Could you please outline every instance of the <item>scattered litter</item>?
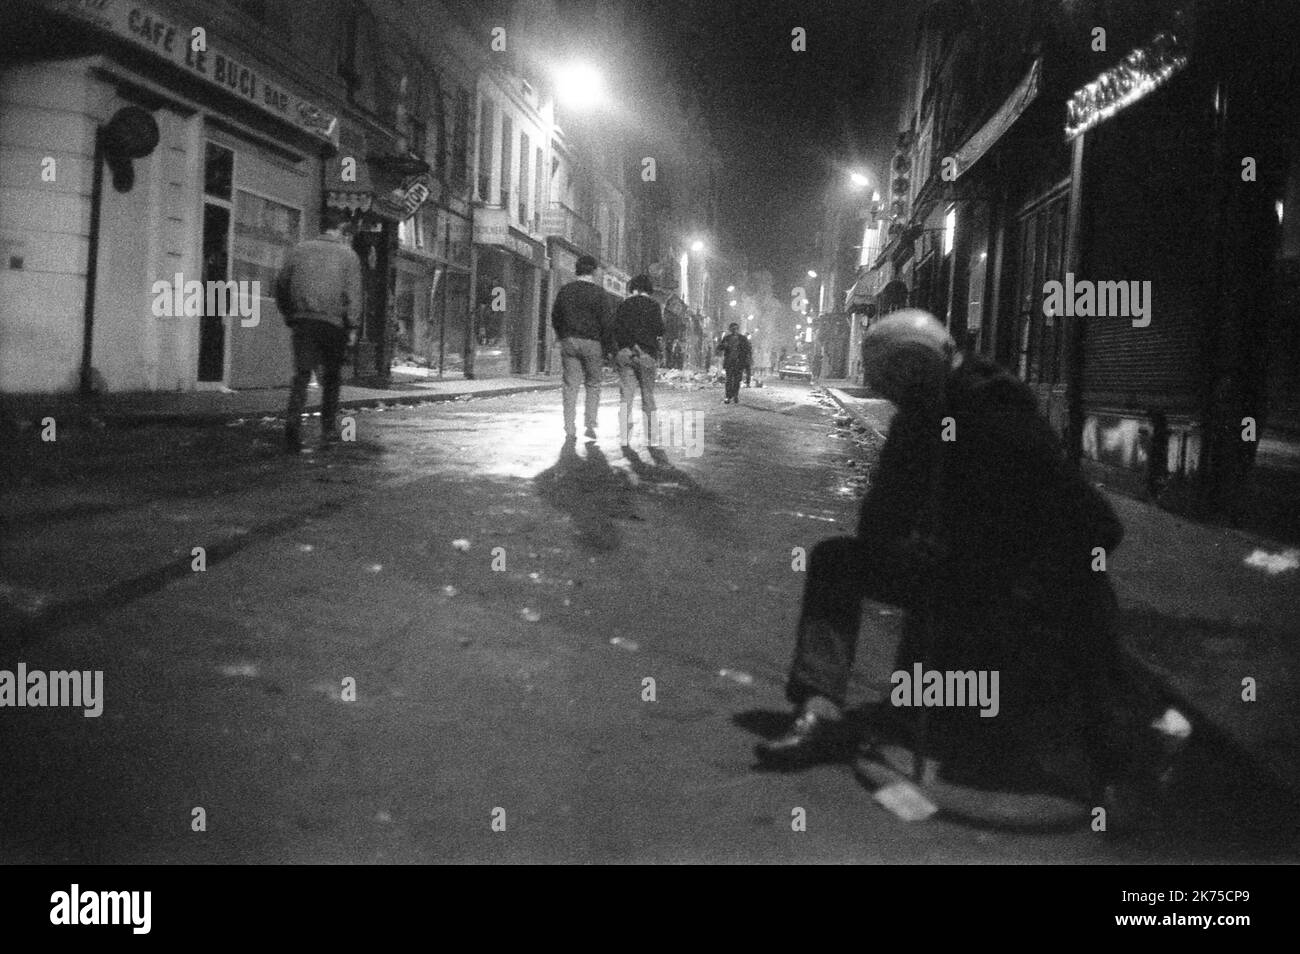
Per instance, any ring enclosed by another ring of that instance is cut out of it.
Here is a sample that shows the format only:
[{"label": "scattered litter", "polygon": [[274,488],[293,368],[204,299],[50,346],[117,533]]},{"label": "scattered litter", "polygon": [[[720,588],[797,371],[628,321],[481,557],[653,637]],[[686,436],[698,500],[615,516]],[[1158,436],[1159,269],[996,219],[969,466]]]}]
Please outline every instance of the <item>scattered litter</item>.
[{"label": "scattered litter", "polygon": [[222,666],[217,669],[223,675],[229,677],[256,677],[258,674],[258,669],[254,664],[248,663],[236,663]]},{"label": "scattered litter", "polygon": [[366,567],[368,572],[373,573],[377,573],[381,572],[383,568],[383,564],[372,564]]},{"label": "scattered litter", "polygon": [[532,572],[528,575],[530,579],[536,581],[540,581],[540,573],[536,572]]},{"label": "scattered litter", "polygon": [[1260,568],[1273,575],[1300,567],[1300,549],[1289,549],[1274,554],[1261,549],[1257,549],[1244,559],[1245,565]]},{"label": "scattered litter", "polygon": [[461,538],[452,541],[452,546],[457,550],[463,552],[467,551],[471,545],[468,539]]},{"label": "scattered litter", "polygon": [[875,791],[873,798],[880,804],[902,820],[910,822],[923,821],[935,814],[938,809],[917,787],[907,782],[900,781],[885,785]]},{"label": "scattered litter", "polygon": [[571,605],[571,601],[568,597],[563,600],[563,605],[567,607]]},{"label": "scattered litter", "polygon": [[536,622],[541,619],[541,615],[539,611],[529,608],[523,608],[520,614],[526,621],[532,622]]},{"label": "scattered litter", "polygon": [[738,670],[725,668],[718,671],[720,677],[734,681],[741,685],[752,685],[754,680],[751,674]]},{"label": "scattered litter", "polygon": [[441,589],[443,595],[450,597],[454,597],[459,593],[456,587],[452,585],[444,585]]},{"label": "scattered litter", "polygon": [[458,638],[458,644],[463,647],[468,647],[471,643],[471,638],[463,636]]},{"label": "scattered litter", "polygon": [[392,817],[389,812],[381,810],[375,815],[375,821],[381,823],[386,824],[392,822]]},{"label": "scattered litter", "polygon": [[639,645],[636,641],[622,637],[615,637],[610,640],[610,644],[624,649],[630,652],[634,652],[639,649]]}]

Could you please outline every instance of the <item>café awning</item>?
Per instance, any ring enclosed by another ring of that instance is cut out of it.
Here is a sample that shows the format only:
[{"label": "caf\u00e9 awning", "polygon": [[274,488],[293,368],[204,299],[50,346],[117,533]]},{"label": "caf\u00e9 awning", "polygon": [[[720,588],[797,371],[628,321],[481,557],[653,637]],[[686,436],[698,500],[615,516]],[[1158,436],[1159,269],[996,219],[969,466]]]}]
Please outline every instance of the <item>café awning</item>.
[{"label": "caf\u00e9 awning", "polygon": [[1025,76],[999,108],[954,154],[955,164],[955,177],[959,177],[971,168],[1011,127],[1039,94],[1041,80],[1042,58],[1036,58]]}]

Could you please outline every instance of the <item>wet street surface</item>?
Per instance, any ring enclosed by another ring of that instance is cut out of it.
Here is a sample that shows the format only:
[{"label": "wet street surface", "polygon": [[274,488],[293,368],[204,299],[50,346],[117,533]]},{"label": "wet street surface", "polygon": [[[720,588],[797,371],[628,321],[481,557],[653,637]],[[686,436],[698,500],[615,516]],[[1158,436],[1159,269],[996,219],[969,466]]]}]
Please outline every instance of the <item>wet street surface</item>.
[{"label": "wet street surface", "polygon": [[[665,448],[648,450],[638,424],[631,455],[618,448],[616,388],[605,387],[599,441],[563,448],[558,390],[402,409],[356,411],[357,442],[292,458],[281,452],[281,423],[271,418],[200,429],[69,430],[47,445],[28,435],[11,441],[5,468],[0,602],[5,668],[103,670],[103,715],[86,719],[78,709],[9,709],[0,725],[0,858],[7,862],[860,861],[1185,861],[1295,858],[1295,831],[1268,806],[1265,786],[1212,738],[1190,757],[1189,770],[1201,780],[1183,803],[1189,817],[1145,838],[1080,830],[1034,835],[984,830],[940,820],[910,826],[880,808],[845,765],[786,775],[756,772],[751,748],[788,711],[782,693],[803,580],[791,551],[855,528],[859,495],[880,439],[834,422],[835,408],[805,383],[771,381],[723,407],[720,388],[662,388],[660,416],[676,427]],[[877,698],[887,686],[899,615],[873,603],[866,613],[854,698]]]}]

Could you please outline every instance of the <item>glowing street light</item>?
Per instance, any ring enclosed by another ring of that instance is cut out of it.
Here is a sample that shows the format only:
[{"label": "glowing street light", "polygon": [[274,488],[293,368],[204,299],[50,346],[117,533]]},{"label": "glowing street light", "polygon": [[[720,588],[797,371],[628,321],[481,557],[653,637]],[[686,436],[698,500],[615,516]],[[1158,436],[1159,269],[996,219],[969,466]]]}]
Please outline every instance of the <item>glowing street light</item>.
[{"label": "glowing street light", "polygon": [[735,289],[735,285],[730,285],[725,289],[729,293],[734,293]]},{"label": "glowing street light", "polygon": [[598,105],[603,101],[604,96],[600,74],[588,64],[577,62],[568,64],[557,71],[557,96],[565,106],[579,110],[589,109]]},{"label": "glowing street light", "polygon": [[813,279],[817,278],[817,272],[814,270],[808,270],[807,275],[808,277]]},{"label": "glowing street light", "polygon": [[703,241],[699,240],[695,240],[690,247],[692,252],[702,252],[705,248]]},{"label": "glowing street light", "polygon": [[869,177],[860,172],[851,172],[850,181],[854,188],[862,188],[866,186],[870,183]]},{"label": "glowing street light", "polygon": [[736,307],[737,305],[737,301],[733,299],[729,301],[729,306],[732,307]]}]

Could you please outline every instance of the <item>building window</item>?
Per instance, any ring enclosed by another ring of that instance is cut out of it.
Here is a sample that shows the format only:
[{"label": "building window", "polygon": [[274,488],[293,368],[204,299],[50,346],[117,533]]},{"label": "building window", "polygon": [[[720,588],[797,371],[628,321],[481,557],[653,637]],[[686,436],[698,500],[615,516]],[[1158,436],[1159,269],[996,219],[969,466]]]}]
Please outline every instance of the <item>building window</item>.
[{"label": "building window", "polygon": [[452,141],[451,172],[451,179],[458,184],[463,184],[468,180],[471,109],[470,95],[467,89],[458,86],[456,91],[454,121],[455,125]]},{"label": "building window", "polygon": [[945,257],[951,254],[953,250],[956,224],[956,208],[953,206],[948,209],[944,220],[942,252]]},{"label": "building window", "polygon": [[518,220],[520,224],[526,226],[528,222],[529,190],[532,178],[529,171],[530,151],[530,141],[526,132],[521,132],[520,139],[519,164],[519,181]]},{"label": "building window", "polygon": [[513,127],[511,118],[503,113],[501,127],[501,150],[499,171],[500,179],[500,195],[499,204],[502,209],[509,210],[511,199],[511,184],[513,141]]},{"label": "building window", "polygon": [[478,176],[477,191],[479,200],[485,202],[490,201],[490,189],[494,119],[493,101],[485,99],[481,102],[478,135]]},{"label": "building window", "polygon": [[[202,268],[201,281],[206,282],[229,280],[232,210],[233,150],[207,141],[205,155],[205,195],[203,219]],[[224,318],[221,314],[204,314],[200,320],[197,381],[203,382],[220,382],[224,380],[226,340]]]},{"label": "building window", "polygon": [[544,185],[544,157],[543,150],[538,146],[535,155],[535,181],[533,227],[534,232],[541,232],[542,211],[544,207],[545,196]]}]

